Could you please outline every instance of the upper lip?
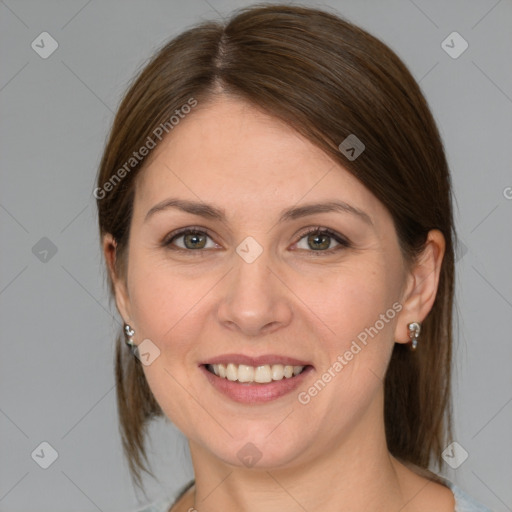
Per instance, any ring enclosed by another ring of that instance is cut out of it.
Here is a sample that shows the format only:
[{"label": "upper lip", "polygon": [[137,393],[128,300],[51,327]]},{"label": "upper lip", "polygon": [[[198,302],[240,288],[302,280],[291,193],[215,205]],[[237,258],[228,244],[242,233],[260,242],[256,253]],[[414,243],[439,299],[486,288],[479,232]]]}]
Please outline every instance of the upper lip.
[{"label": "upper lip", "polygon": [[227,364],[231,363],[240,365],[246,365],[255,367],[259,366],[277,364],[296,366],[308,366],[310,363],[294,358],[286,356],[270,354],[254,357],[241,354],[225,354],[211,358],[202,364],[206,365],[211,364]]}]

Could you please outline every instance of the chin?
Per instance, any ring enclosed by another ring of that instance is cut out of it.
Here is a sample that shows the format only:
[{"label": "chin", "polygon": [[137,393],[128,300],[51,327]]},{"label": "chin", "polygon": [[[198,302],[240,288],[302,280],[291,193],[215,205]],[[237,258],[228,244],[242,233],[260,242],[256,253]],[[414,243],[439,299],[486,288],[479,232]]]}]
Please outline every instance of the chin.
[{"label": "chin", "polygon": [[263,432],[262,428],[254,435],[238,436],[227,443],[222,442],[219,446],[211,445],[208,447],[212,455],[230,465],[241,468],[268,470],[290,466],[298,462],[298,459],[304,458],[306,446],[302,443],[301,445],[295,443],[290,435],[278,435],[274,432],[269,435],[266,428]]}]

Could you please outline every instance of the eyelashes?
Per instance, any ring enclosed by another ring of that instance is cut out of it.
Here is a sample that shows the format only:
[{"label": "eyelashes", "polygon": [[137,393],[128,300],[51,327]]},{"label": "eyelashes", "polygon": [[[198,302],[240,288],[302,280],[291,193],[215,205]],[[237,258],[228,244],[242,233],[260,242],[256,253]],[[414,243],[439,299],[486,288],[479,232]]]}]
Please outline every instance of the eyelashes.
[{"label": "eyelashes", "polygon": [[[219,247],[206,229],[195,226],[190,226],[173,232],[166,236],[161,245],[170,250],[191,254],[191,253],[205,255],[206,250]],[[350,241],[338,232],[322,226],[315,226],[307,230],[299,235],[294,245],[298,245],[304,238],[307,249],[301,248],[298,250],[310,253],[314,256],[329,255],[344,249],[352,247]],[[181,238],[185,242],[182,246],[178,246],[174,243]],[[331,249],[333,239],[338,245]],[[313,245],[320,245],[316,249],[311,247],[310,243]],[[211,240],[209,248],[207,239]],[[196,247],[187,247],[187,245],[191,245]]]}]

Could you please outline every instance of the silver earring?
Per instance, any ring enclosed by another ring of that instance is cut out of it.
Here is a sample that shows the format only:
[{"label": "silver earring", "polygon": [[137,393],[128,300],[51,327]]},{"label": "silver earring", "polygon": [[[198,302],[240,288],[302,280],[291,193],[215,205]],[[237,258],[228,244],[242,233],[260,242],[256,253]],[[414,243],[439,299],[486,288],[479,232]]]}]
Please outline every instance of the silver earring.
[{"label": "silver earring", "polygon": [[414,351],[417,349],[418,341],[421,330],[421,325],[417,322],[413,322],[408,324],[409,334],[409,336],[411,340],[411,350]]},{"label": "silver earring", "polygon": [[126,324],[124,325],[125,341],[126,345],[131,349],[133,355],[137,347],[135,343],[134,344],[133,336],[135,333],[134,329],[130,326],[130,325]]}]

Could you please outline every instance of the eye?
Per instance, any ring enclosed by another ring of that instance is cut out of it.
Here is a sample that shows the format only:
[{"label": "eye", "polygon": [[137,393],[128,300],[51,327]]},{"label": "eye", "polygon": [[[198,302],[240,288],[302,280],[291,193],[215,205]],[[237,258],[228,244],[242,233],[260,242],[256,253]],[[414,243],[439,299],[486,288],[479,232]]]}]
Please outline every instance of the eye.
[{"label": "eye", "polygon": [[[332,253],[350,247],[350,243],[341,235],[327,228],[318,227],[314,227],[302,235],[299,241],[296,245],[298,249],[304,249],[310,252]],[[338,245],[332,248],[332,243],[333,239]],[[299,244],[305,239],[304,245],[301,248]]]},{"label": "eye", "polygon": [[[310,252],[325,253],[330,254],[351,246],[349,241],[338,233],[327,228],[317,227],[313,227],[303,234],[295,245],[296,248]],[[197,227],[187,227],[172,233],[165,238],[161,245],[170,249],[180,251],[201,253],[203,249],[214,249],[219,247],[211,238],[206,231]],[[332,246],[333,241],[338,245]],[[210,239],[210,245],[208,245],[208,239]]]},{"label": "eye", "polygon": [[[215,248],[218,246],[213,242],[207,247],[208,239],[212,239],[205,231],[195,228],[185,228],[177,232],[172,233],[164,240],[163,245],[172,249],[188,251],[192,251],[211,248]],[[175,241],[182,239],[182,245],[175,243]],[[174,245],[176,247],[170,247]]]}]

